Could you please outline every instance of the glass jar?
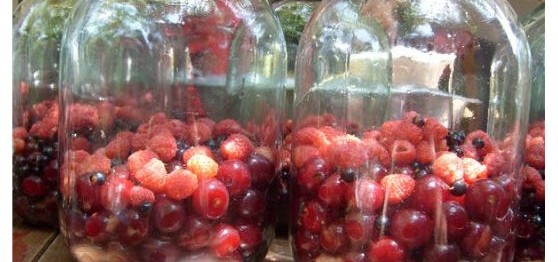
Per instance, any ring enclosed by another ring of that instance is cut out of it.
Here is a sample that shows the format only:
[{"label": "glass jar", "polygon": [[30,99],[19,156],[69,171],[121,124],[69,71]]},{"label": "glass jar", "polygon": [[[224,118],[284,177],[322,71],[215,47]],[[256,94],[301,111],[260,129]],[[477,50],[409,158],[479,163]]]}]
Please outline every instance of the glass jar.
[{"label": "glass jar", "polygon": [[545,240],[545,196],[544,192],[545,166],[545,54],[545,8],[544,2],[523,19],[523,25],[529,44],[532,58],[531,77],[531,98],[529,124],[525,147],[525,166],[522,170],[524,177],[520,207],[518,219],[516,255],[516,261],[527,261],[544,260]]},{"label": "glass jar", "polygon": [[13,145],[13,206],[15,213],[25,221],[31,224],[57,226],[58,222],[57,200],[58,174],[57,156],[58,152],[58,68],[60,44],[64,27],[75,0],[29,0],[21,3],[14,12],[12,67],[13,71],[13,81],[12,90],[13,98],[12,131]]},{"label": "glass jar", "polygon": [[391,0],[385,1],[331,0],[320,3],[306,27],[301,40],[296,64],[292,161],[294,168],[291,190],[291,243],[296,261],[483,261],[512,261],[515,239],[513,224],[519,202],[520,169],[529,102],[529,52],[526,39],[516,21],[514,13],[505,1],[476,0],[466,1],[444,0]]},{"label": "glass jar", "polygon": [[96,0],[80,1],[63,41],[61,84],[61,133],[60,137],[61,163],[61,231],[73,255],[80,261],[214,261],[258,261],[263,259],[273,237],[274,214],[268,205],[272,199],[270,186],[275,175],[276,152],[281,142],[280,124],[283,115],[286,60],[285,42],[278,21],[265,1],[231,0]]}]

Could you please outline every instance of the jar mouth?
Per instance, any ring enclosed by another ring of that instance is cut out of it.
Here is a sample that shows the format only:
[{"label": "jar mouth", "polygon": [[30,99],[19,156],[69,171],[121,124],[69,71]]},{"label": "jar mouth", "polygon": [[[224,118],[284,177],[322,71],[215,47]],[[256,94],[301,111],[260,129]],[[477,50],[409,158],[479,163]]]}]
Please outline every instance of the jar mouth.
[{"label": "jar mouth", "polygon": [[209,0],[199,0],[195,1],[181,0],[150,0],[149,2],[153,4],[159,4],[172,5],[181,6],[184,11],[188,14],[194,16],[202,16],[211,14],[214,10],[216,5],[215,6],[215,1]]}]

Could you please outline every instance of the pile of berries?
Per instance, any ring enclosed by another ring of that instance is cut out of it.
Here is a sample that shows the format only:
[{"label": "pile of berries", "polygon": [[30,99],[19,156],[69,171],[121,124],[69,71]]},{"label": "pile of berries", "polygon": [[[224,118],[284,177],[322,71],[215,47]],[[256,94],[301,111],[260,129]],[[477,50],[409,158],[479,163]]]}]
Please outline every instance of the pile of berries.
[{"label": "pile of berries", "polygon": [[527,261],[544,260],[545,232],[545,196],[544,192],[545,156],[545,126],[544,121],[532,123],[529,127],[526,140],[525,161],[526,166],[522,168],[523,180],[522,195],[519,212],[517,233],[516,256],[516,261]]},{"label": "pile of berries", "polygon": [[[225,119],[218,122],[199,114],[189,120],[171,119],[164,113],[155,113],[146,118],[130,118],[130,114],[118,114],[120,106],[102,104],[94,106],[85,104],[72,104],[68,124],[74,132],[61,165],[60,191],[63,197],[61,228],[74,252],[85,247],[89,253],[100,248],[106,252],[97,252],[98,259],[113,260],[115,256],[126,261],[174,261],[188,258],[203,261],[223,259],[229,261],[262,260],[273,237],[273,217],[269,204],[271,200],[269,189],[275,175],[275,150],[266,142],[270,137],[271,128],[265,124],[258,127],[253,124],[244,126],[232,119]],[[136,125],[122,128],[123,124],[135,120]],[[100,110],[110,106],[117,110]]]},{"label": "pile of berries", "polygon": [[294,254],[298,261],[316,261],[339,258],[343,261],[446,261],[471,260],[493,261],[510,256],[513,217],[512,202],[518,197],[513,194],[514,181],[513,164],[506,146],[491,139],[487,133],[479,130],[467,133],[449,130],[435,119],[421,116],[414,112],[408,112],[399,120],[386,121],[377,129],[358,132],[360,126],[353,124],[338,124],[334,118],[314,121],[315,116],[303,121],[292,134],[293,151],[292,162],[294,168],[291,191],[292,243]]},{"label": "pile of berries", "polygon": [[12,133],[13,151],[12,161],[13,173],[13,205],[15,213],[27,222],[38,225],[45,225],[56,226],[58,222],[57,200],[58,194],[57,188],[58,184],[58,164],[57,160],[58,150],[58,117],[59,111],[56,99],[39,102],[33,105],[22,114],[23,120],[20,126],[15,126]]}]

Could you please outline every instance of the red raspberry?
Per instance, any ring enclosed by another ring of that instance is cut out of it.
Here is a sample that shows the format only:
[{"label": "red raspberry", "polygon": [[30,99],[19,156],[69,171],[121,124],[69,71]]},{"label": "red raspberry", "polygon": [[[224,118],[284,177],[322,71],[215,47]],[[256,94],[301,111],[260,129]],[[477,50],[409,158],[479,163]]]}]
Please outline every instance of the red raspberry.
[{"label": "red raspberry", "polygon": [[351,135],[347,135],[338,137],[333,140],[328,148],[327,157],[328,162],[332,165],[336,165],[342,168],[359,167],[366,163],[368,159],[367,153],[367,149],[364,143],[359,139]]},{"label": "red raspberry", "polygon": [[545,121],[537,121],[539,122],[534,122],[529,125],[528,135],[532,137],[542,137],[544,140],[545,134]]},{"label": "red raspberry", "polygon": [[130,141],[131,150],[133,151],[137,151],[144,150],[146,149],[147,141],[148,143],[148,138],[147,134],[139,133],[134,134],[134,135]]},{"label": "red raspberry", "polygon": [[190,144],[196,145],[209,141],[212,137],[212,128],[207,123],[199,121],[196,121],[190,125],[187,139]]},{"label": "red raspberry", "polygon": [[167,175],[165,189],[165,194],[170,198],[176,200],[182,200],[187,198],[192,195],[198,186],[198,180],[197,176],[193,173],[187,170],[183,169],[177,169]]},{"label": "red raspberry", "polygon": [[58,123],[53,121],[50,121],[46,119],[44,119],[33,124],[29,132],[31,135],[36,136],[43,139],[50,139],[55,137],[58,130]]},{"label": "red raspberry", "polygon": [[20,138],[14,138],[13,141],[13,151],[16,153],[22,153],[25,151],[26,145],[25,140]]},{"label": "red raspberry", "polygon": [[463,179],[462,159],[458,157],[455,153],[448,152],[441,155],[432,163],[433,174],[438,176],[444,180],[448,185],[452,185],[457,180]]},{"label": "red raspberry", "polygon": [[37,120],[42,119],[45,117],[48,112],[49,109],[52,105],[52,101],[48,100],[50,101],[45,101],[33,105],[30,111],[31,112],[31,116],[32,118]]},{"label": "red raspberry", "polygon": [[127,122],[138,123],[142,123],[145,116],[143,112],[135,107],[131,106],[124,106],[122,107],[116,107],[115,109],[116,117],[123,120]]},{"label": "red raspberry", "polygon": [[97,127],[99,123],[99,117],[97,109],[91,105],[81,104],[78,103],[70,105],[69,113],[70,117],[69,122],[72,127],[77,130],[84,130],[88,128]]},{"label": "red raspberry", "polygon": [[425,140],[429,141],[430,137],[437,145],[440,141],[444,141],[447,139],[445,139],[448,133],[448,129],[437,120],[438,119],[432,118],[426,118],[425,120],[425,124],[423,128],[423,136]]},{"label": "red raspberry", "polygon": [[165,165],[160,159],[153,158],[140,169],[136,172],[131,173],[141,186],[145,187],[151,190],[155,193],[162,193],[165,189],[167,174],[166,170]]},{"label": "red raspberry", "polygon": [[476,149],[479,156],[479,157],[483,158],[485,155],[494,151],[495,147],[493,144],[491,139],[488,134],[480,130],[477,130],[470,133],[466,136],[464,144],[467,145],[471,145]]},{"label": "red raspberry", "polygon": [[545,196],[544,191],[545,193],[544,181],[541,176],[539,172],[535,169],[529,166],[526,166],[522,168],[521,172],[524,177],[523,187],[530,188],[528,187],[532,187],[535,189],[535,193],[537,200],[541,201],[545,201]]},{"label": "red raspberry", "polygon": [[187,168],[195,174],[199,180],[214,178],[217,174],[219,166],[212,158],[206,155],[202,154],[195,154],[188,160],[186,164]]},{"label": "red raspberry", "polygon": [[462,159],[462,165],[464,178],[466,183],[471,184],[475,182],[475,181],[479,179],[483,179],[487,178],[487,167],[476,160],[471,158],[466,158],[466,157]]},{"label": "red raspberry", "polygon": [[113,104],[108,102],[102,102],[97,105],[97,110],[99,117],[99,127],[106,130],[109,130],[113,128],[114,121],[116,117],[116,112],[115,108]]},{"label": "red raspberry", "polygon": [[202,117],[202,118],[197,119],[197,121],[206,124],[211,130],[213,134],[214,130],[216,123],[215,121],[211,119],[206,117]]},{"label": "red raspberry", "polygon": [[416,158],[416,150],[414,145],[408,141],[404,140],[395,140],[391,148],[391,153],[392,161],[399,165],[403,166],[404,165],[408,165],[414,162]]},{"label": "red raspberry", "polygon": [[527,164],[537,169],[545,169],[545,141],[543,137],[536,137],[529,140],[526,144],[526,154],[525,158]]},{"label": "red raspberry", "polygon": [[25,139],[28,135],[28,134],[27,130],[23,127],[18,127],[14,128],[12,133],[12,137],[15,138]]},{"label": "red raspberry", "polygon": [[176,119],[172,119],[165,123],[165,125],[171,132],[176,139],[182,140],[186,138],[188,133],[188,125],[185,123],[181,121]]},{"label": "red raspberry", "polygon": [[307,127],[299,130],[294,133],[294,141],[295,145],[309,145],[313,146],[318,149],[325,148],[329,145],[328,139],[324,133],[317,129],[313,127]]},{"label": "red raspberry", "polygon": [[484,166],[485,165],[487,169],[487,173],[489,176],[493,176],[497,175],[503,171],[507,164],[507,162],[504,156],[501,152],[496,151],[488,154],[484,157],[483,162]]},{"label": "red raspberry", "polygon": [[128,131],[118,133],[112,141],[106,146],[105,151],[106,156],[112,159],[114,158],[125,159],[129,156],[131,148],[130,143],[132,138],[134,134]]},{"label": "red raspberry", "polygon": [[155,152],[159,156],[162,161],[167,162],[171,161],[176,155],[177,148],[176,139],[172,135],[168,134],[161,134],[153,136],[148,143],[148,148]]},{"label": "red raspberry", "polygon": [[153,114],[148,121],[149,125],[165,124],[168,120],[165,113],[161,112],[159,112],[154,114]]},{"label": "red raspberry", "polygon": [[382,166],[387,167],[391,164],[391,157],[387,150],[375,139],[373,138],[364,138],[363,141],[367,148],[368,155],[369,161],[373,162],[380,163]]},{"label": "red raspberry", "polygon": [[380,182],[386,193],[388,204],[396,204],[401,202],[409,197],[413,192],[415,185],[415,181],[412,177],[408,175],[398,174],[392,174],[384,176]]},{"label": "red raspberry", "polygon": [[210,148],[206,146],[193,146],[195,147],[188,148],[183,154],[183,163],[188,163],[191,157],[197,154],[201,154],[207,156],[211,158],[214,158],[213,154]]},{"label": "red raspberry", "polygon": [[130,189],[129,196],[129,200],[130,204],[134,207],[138,207],[141,206],[146,203],[152,203],[155,201],[155,197],[154,193],[150,190],[144,187],[140,186],[134,186]]},{"label": "red raspberry", "polygon": [[466,157],[478,160],[480,160],[480,158],[476,148],[472,145],[464,144],[460,147],[463,151],[463,157]]},{"label": "red raspberry", "polygon": [[327,139],[328,141],[332,141],[336,137],[344,135],[345,133],[331,126],[323,126],[319,128],[319,131],[323,133]]},{"label": "red raspberry", "polygon": [[423,139],[416,147],[416,158],[419,163],[424,164],[429,164],[433,162],[436,156],[436,151],[434,146],[428,142],[424,140]]},{"label": "red raspberry", "polygon": [[130,172],[130,173],[134,173],[136,172],[145,166],[151,159],[155,159],[158,157],[157,154],[149,150],[140,150],[142,151],[137,151],[128,157],[127,165]]},{"label": "red raspberry", "polygon": [[236,120],[230,119],[225,119],[216,124],[215,129],[215,136],[228,136],[232,134],[239,133],[243,133],[244,131],[242,127]]},{"label": "red raspberry", "polygon": [[389,121],[383,123],[380,129],[381,134],[379,142],[380,142],[387,148],[391,148],[392,144],[395,140],[406,140],[410,142],[414,145],[418,144],[422,139],[422,130],[417,126],[409,122],[401,121]]},{"label": "red raspberry", "polygon": [[90,145],[89,140],[83,137],[79,136],[77,137],[72,137],[70,147],[70,149],[75,151],[80,150],[89,151],[90,149]]},{"label": "red raspberry", "polygon": [[111,166],[111,160],[103,155],[98,154],[94,154],[86,157],[82,162],[77,162],[79,163],[76,169],[77,174],[80,175],[96,172],[101,172],[107,175],[110,170]]},{"label": "red raspberry", "polygon": [[380,139],[381,133],[380,131],[374,130],[370,130],[372,131],[363,132],[362,135],[362,139],[372,139],[376,140]]},{"label": "red raspberry", "polygon": [[315,147],[311,146],[307,146],[303,145],[304,146],[299,146],[295,147],[292,154],[293,158],[293,162],[294,164],[297,168],[301,168],[308,160],[315,158],[319,158],[320,156],[320,152]]},{"label": "red raspberry", "polygon": [[247,158],[252,152],[254,148],[254,146],[252,142],[249,138],[244,135],[240,134],[234,134],[229,136],[226,140],[221,143],[220,150],[221,153],[225,159],[239,159],[243,160]]},{"label": "red raspberry", "polygon": [[149,138],[160,135],[169,136],[173,136],[173,135],[172,131],[168,128],[168,125],[164,124],[155,124],[153,125],[146,125],[141,127],[141,131],[139,127],[138,129],[138,133],[143,133],[147,134]]}]

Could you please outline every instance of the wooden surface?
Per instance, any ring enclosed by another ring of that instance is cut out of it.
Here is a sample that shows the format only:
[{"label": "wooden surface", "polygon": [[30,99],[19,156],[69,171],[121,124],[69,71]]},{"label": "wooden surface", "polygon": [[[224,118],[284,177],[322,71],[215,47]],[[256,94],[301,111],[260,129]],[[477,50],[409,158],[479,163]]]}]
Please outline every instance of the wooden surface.
[{"label": "wooden surface", "polygon": [[[13,222],[13,262],[75,262],[67,247],[64,242],[63,238],[58,232],[53,229],[32,227],[23,224],[16,218]],[[291,255],[287,239],[276,239],[273,244],[266,258],[265,262],[293,262]]]}]

